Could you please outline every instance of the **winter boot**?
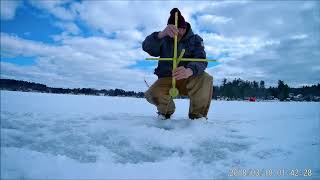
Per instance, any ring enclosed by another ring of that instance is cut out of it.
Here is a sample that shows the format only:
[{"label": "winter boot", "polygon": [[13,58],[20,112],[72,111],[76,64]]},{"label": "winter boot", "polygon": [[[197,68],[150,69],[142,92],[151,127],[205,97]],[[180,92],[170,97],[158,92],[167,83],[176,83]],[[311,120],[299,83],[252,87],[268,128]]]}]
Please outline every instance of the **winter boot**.
[{"label": "winter boot", "polygon": [[166,120],[170,119],[171,115],[169,114],[163,114],[159,112],[157,112],[158,116],[157,118],[160,120]]}]

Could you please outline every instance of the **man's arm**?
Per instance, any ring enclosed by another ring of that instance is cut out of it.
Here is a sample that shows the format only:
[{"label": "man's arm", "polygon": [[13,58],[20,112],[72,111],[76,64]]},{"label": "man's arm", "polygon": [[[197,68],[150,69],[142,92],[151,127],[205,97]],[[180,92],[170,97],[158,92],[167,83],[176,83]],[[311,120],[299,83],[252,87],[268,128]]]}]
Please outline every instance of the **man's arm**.
[{"label": "man's arm", "polygon": [[161,39],[158,36],[159,32],[155,32],[150,35],[146,37],[142,44],[142,49],[150,55],[153,56],[157,57],[160,56]]},{"label": "man's arm", "polygon": [[146,38],[143,42],[142,45],[143,50],[150,54],[149,55],[157,57],[160,56],[161,39],[167,36],[169,36],[172,38],[176,35],[178,34],[178,29],[173,25],[167,25],[164,30],[163,30],[159,32],[155,32],[148,36]]},{"label": "man's arm", "polygon": [[[193,57],[196,58],[201,58],[205,59],[206,57],[206,53],[204,49],[203,39],[200,36],[196,35],[191,39],[191,47],[193,50]],[[193,71],[193,75],[199,75],[203,73],[206,68],[208,64],[208,62],[191,62],[187,64],[187,68],[189,68]]]}]

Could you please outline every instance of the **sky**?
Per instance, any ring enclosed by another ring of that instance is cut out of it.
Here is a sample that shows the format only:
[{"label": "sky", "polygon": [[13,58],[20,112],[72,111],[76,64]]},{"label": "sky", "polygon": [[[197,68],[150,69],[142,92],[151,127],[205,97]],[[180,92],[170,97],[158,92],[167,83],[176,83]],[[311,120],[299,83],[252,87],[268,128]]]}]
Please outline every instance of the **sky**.
[{"label": "sky", "polygon": [[144,79],[151,85],[157,78],[153,73],[158,62],[145,60],[149,55],[141,49],[141,45],[146,36],[156,31],[160,31],[165,28],[171,9],[175,7],[179,8],[185,18],[191,25],[194,32],[203,38],[206,53],[208,58],[217,59],[219,63],[210,63],[206,71],[213,76],[215,85],[220,85],[224,77],[230,80],[237,78],[253,81],[265,81],[266,86],[275,86],[280,79],[289,85],[295,87],[320,83],[320,1],[314,1],[203,1],[107,1],[99,0],[95,1],[63,0],[59,1],[47,0],[1,0],[1,78],[16,79],[42,83],[52,87],[77,88],[95,88],[100,89],[121,88],[127,90],[143,91],[147,89]]}]

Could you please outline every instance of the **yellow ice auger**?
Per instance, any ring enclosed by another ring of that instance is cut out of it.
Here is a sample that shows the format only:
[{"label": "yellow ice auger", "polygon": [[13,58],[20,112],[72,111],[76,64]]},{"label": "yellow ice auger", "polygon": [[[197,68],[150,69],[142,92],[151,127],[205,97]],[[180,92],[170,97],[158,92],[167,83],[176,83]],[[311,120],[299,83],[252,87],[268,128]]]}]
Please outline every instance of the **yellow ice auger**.
[{"label": "yellow ice auger", "polygon": [[[182,49],[182,50],[178,58],[177,57],[177,35],[175,35],[174,38],[174,54],[172,58],[146,58],[146,60],[160,60],[169,61],[173,61],[173,70],[175,70],[180,61],[188,61],[205,62],[215,62],[216,60],[203,59],[195,58],[183,58],[184,52],[185,54],[185,49]],[[172,78],[172,87],[169,91],[170,96],[173,98],[177,97],[179,94],[179,92],[177,88],[176,87],[176,80],[173,76]],[[175,12],[175,27],[178,28],[178,12]]]}]

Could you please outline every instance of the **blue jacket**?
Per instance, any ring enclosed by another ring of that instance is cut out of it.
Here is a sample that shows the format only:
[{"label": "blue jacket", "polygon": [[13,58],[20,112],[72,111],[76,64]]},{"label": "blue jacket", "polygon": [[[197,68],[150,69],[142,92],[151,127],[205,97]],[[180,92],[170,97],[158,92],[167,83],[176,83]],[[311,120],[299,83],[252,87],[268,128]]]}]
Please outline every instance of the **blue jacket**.
[{"label": "blue jacket", "polygon": [[[158,38],[158,32],[153,32],[151,35],[147,36],[145,40],[143,41],[142,46],[143,50],[152,56],[164,58],[173,57],[173,45],[174,39],[167,36],[161,39]],[[206,58],[206,54],[204,49],[203,40],[201,37],[193,33],[191,27],[189,23],[188,24],[186,33],[181,39],[178,43],[178,51],[177,56],[179,56],[182,49],[185,49],[185,53],[183,57],[188,58]],[[158,61],[158,66],[154,72],[159,78],[166,77],[172,77],[172,61]],[[196,62],[182,61],[177,65],[192,69],[194,76],[203,73],[207,66],[208,62]]]}]

